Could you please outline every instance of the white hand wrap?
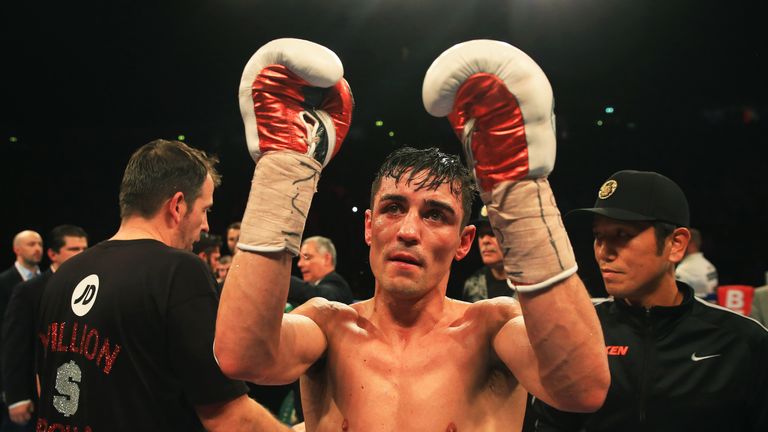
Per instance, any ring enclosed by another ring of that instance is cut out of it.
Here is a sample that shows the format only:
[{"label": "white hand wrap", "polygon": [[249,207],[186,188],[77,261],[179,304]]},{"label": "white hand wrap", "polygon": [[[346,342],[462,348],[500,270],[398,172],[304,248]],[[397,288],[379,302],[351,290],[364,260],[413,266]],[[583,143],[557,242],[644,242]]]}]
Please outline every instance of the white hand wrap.
[{"label": "white hand wrap", "polygon": [[504,268],[511,288],[521,292],[530,292],[549,287],[565,279],[575,273],[578,269],[570,242],[566,232],[550,186],[546,178],[504,182],[496,185],[491,192],[482,192],[481,197],[488,210],[488,216],[504,255]]},{"label": "white hand wrap", "polygon": [[256,252],[277,252],[285,250],[294,256],[298,255],[307,214],[320,177],[321,164],[310,156],[287,150],[267,152],[261,155],[255,170],[247,205],[242,222],[239,240],[237,247],[242,250]]}]

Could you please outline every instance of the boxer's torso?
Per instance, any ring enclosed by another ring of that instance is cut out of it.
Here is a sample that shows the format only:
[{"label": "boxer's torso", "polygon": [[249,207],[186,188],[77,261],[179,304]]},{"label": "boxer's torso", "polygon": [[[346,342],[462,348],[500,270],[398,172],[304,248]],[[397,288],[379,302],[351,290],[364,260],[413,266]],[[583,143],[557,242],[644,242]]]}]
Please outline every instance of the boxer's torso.
[{"label": "boxer's torso", "polygon": [[483,302],[471,304],[446,300],[445,315],[426,331],[414,331],[410,329],[386,330],[374,324],[377,320],[371,301],[360,303],[350,308],[339,308],[317,320],[328,340],[328,348],[324,357],[314,365],[302,379],[302,397],[307,429],[313,431],[512,431],[520,429],[525,409],[526,392],[495,354],[491,344],[492,338],[506,321],[500,317],[509,315],[510,302]]}]

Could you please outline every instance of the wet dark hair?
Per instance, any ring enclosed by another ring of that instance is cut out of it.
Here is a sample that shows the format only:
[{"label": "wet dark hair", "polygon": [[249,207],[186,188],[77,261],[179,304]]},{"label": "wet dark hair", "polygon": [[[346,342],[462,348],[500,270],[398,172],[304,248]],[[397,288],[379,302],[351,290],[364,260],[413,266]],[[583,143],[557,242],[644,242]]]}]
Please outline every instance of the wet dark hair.
[{"label": "wet dark hair", "polygon": [[218,160],[202,151],[192,148],[182,142],[159,139],[146,144],[137,150],[131,157],[125,170],[120,189],[119,200],[121,219],[136,214],[148,218],[157,213],[163,203],[177,192],[182,192],[186,201],[191,204],[198,198],[207,175],[211,175],[215,186],[220,185],[220,176],[214,167]]},{"label": "wet dark hair", "polygon": [[[404,147],[393,152],[385,159],[373,181],[371,188],[370,205],[373,209],[375,195],[379,191],[382,179],[389,177],[398,182],[404,180],[408,185],[415,181],[416,189],[435,190],[443,184],[449,184],[451,193],[461,199],[463,214],[461,227],[465,227],[471,214],[473,200],[478,191],[473,178],[469,170],[465,167],[457,156],[440,152],[437,148],[417,149],[410,147]],[[421,173],[427,173],[418,180],[414,178]]]}]

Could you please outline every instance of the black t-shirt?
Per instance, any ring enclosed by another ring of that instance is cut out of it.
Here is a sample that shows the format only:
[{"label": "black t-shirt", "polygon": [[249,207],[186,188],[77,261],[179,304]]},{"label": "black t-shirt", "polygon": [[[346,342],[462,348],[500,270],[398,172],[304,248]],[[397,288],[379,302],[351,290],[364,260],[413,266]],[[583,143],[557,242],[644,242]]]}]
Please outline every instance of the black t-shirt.
[{"label": "black t-shirt", "polygon": [[227,401],[246,393],[247,389],[243,383],[225,378],[213,356],[213,342],[218,301],[214,285],[203,262],[191,253],[171,248],[155,240],[106,241],[67,261],[52,277],[43,295],[37,325],[40,341],[37,345],[37,357],[42,387],[38,426],[55,426],[54,430],[105,431],[134,431],[203,430],[193,406]]},{"label": "black t-shirt", "polygon": [[488,296],[489,299],[501,296],[508,296],[513,297],[516,292],[508,286],[506,278],[499,280],[494,277],[489,266],[484,267]]}]

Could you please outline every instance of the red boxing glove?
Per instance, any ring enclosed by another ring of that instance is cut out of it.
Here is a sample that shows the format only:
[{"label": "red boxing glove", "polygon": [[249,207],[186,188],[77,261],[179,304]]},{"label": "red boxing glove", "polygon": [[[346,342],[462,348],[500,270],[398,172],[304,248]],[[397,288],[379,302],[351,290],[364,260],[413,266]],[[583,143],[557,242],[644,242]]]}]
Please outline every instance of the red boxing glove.
[{"label": "red boxing glove", "polygon": [[338,57],[331,50],[312,42],[296,39],[279,39],[268,43],[255,52],[244,69],[239,90],[240,108],[244,123],[248,148],[256,164],[248,201],[242,221],[238,249],[253,252],[271,252],[286,251],[294,256],[298,254],[305,223],[321,170],[338,152],[350,126],[354,102],[349,86],[343,78],[343,67]]},{"label": "red boxing glove", "polygon": [[264,152],[276,150],[290,150],[313,157],[324,166],[337,154],[350,126],[354,102],[348,83],[342,78],[343,67],[337,56],[327,48],[309,41],[297,39],[277,39],[263,46],[249,60],[242,75],[239,93],[241,114],[244,122],[249,151],[256,162]]},{"label": "red boxing glove", "polygon": [[423,83],[423,99],[426,110],[436,117],[447,116],[458,137],[464,145],[465,154],[482,191],[491,191],[499,182],[545,177],[553,170],[555,158],[555,128],[552,89],[544,73],[530,57],[520,50],[503,42],[487,40],[476,40],[456,45],[439,56],[429,68]]},{"label": "red boxing glove", "polygon": [[577,265],[552,192],[546,177],[554,167],[556,142],[552,89],[544,73],[530,57],[515,47],[499,41],[476,40],[459,44],[445,51],[431,65],[425,76],[422,93],[425,109],[434,116],[447,116],[462,144],[467,161],[475,176],[492,225],[503,251],[505,271],[511,286],[524,292],[548,288],[576,273]]}]

